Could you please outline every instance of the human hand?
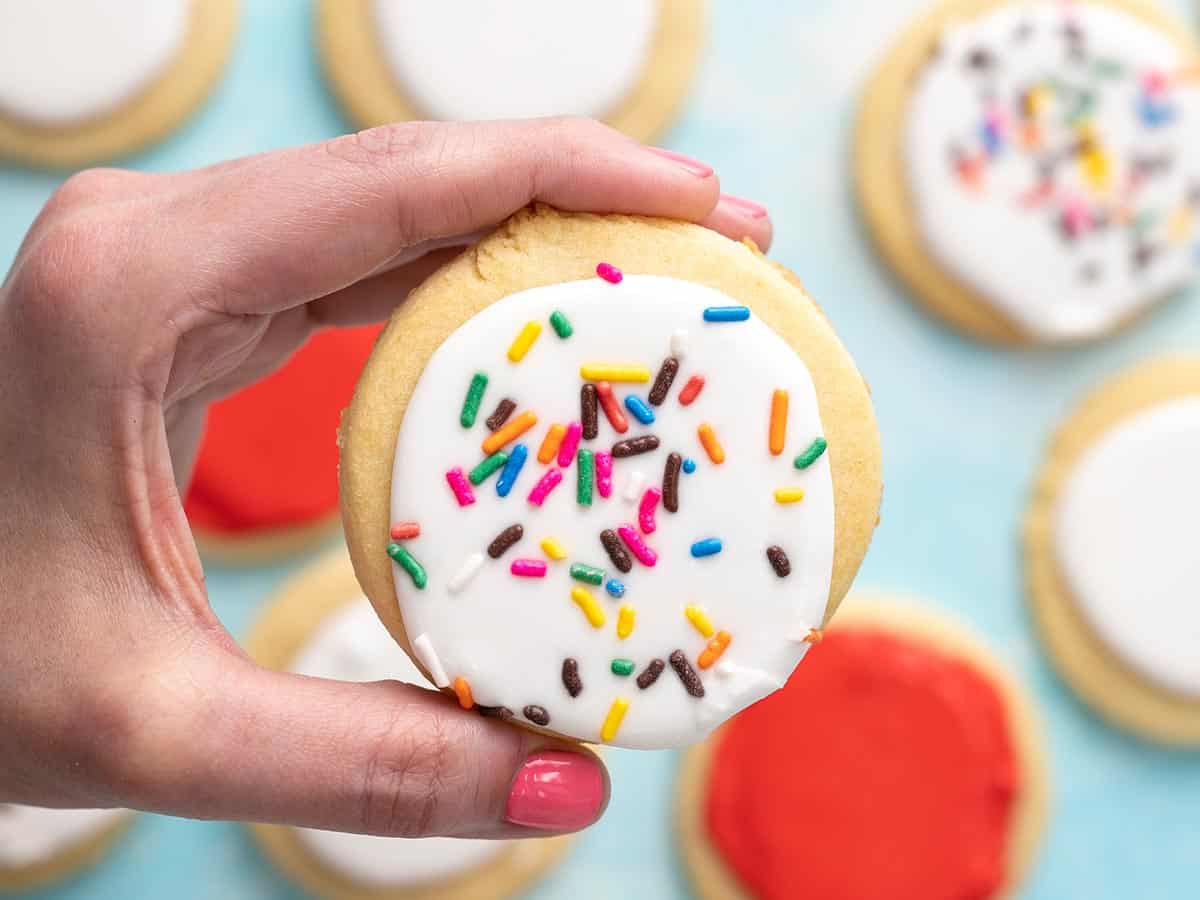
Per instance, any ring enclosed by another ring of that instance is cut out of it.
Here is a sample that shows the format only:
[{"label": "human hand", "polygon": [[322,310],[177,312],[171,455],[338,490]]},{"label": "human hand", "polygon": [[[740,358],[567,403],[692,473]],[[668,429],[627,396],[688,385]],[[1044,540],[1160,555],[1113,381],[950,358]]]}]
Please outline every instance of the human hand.
[{"label": "human hand", "polygon": [[407,123],[174,175],[92,170],[68,179],[35,221],[0,292],[0,759],[0,801],[67,807],[124,806],[194,817],[263,821],[376,834],[509,837],[582,828],[600,816],[608,796],[608,779],[598,759],[580,748],[468,713],[435,692],[393,682],[353,685],[264,671],[249,661],[213,614],[181,501],[209,402],[273,370],[317,328],[383,319],[406,292],[457,251],[447,249],[536,199],[564,209],[650,214],[703,222],[729,235],[768,245],[772,229],[764,209],[721,194],[709,167],[648,148],[586,119],[478,124]]}]

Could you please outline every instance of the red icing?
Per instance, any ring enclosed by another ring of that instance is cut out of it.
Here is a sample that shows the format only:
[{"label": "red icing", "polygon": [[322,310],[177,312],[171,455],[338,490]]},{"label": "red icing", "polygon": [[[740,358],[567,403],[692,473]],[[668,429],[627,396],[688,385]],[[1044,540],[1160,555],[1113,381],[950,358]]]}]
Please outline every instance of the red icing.
[{"label": "red icing", "polygon": [[381,326],[324,331],[315,336],[277,372],[212,406],[184,509],[193,525],[211,532],[241,534],[312,524],[333,513],[338,505],[336,432],[342,411],[350,402],[357,379]]},{"label": "red icing", "polygon": [[747,710],[723,730],[715,748],[705,811],[709,833],[720,853],[752,895],[763,900],[876,900],[980,900],[992,897],[1004,884],[1010,824],[1017,783],[1017,763],[1002,699],[991,682],[974,668],[914,641],[879,630],[833,630],[809,655],[785,688]]}]

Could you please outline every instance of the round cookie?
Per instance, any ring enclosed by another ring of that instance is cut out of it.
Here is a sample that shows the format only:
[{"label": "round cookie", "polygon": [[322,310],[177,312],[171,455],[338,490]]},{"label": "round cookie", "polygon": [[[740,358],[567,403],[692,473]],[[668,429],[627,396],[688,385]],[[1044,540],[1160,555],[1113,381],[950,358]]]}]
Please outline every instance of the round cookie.
[{"label": "round cookie", "polygon": [[300,552],[328,539],[338,528],[337,454],[336,433],[341,414],[350,401],[360,371],[381,328],[375,325],[319,332],[275,373],[211,406],[184,507],[201,552],[207,559],[233,565],[256,564]]},{"label": "round cookie", "polygon": [[1013,895],[1034,861],[1047,814],[1048,778],[1037,723],[1028,699],[984,643],[952,619],[912,603],[850,599],[808,661],[784,689],[731,722],[685,756],[678,786],[678,836],[691,883],[701,900],[769,900],[811,895],[829,900],[996,898]]},{"label": "round cookie", "polygon": [[232,46],[237,17],[237,0],[126,0],[119,4],[97,0],[39,0],[35,3],[5,3],[0,10],[0,158],[44,167],[69,168],[130,153],[158,139],[176,127],[209,93],[223,68]]},{"label": "round cookie", "polygon": [[941,0],[901,34],[865,89],[857,128],[854,169],[862,216],[883,257],[929,311],[977,339],[1004,344],[1054,344],[1095,339],[1117,330],[1193,280],[1196,255],[1195,219],[1200,200],[1200,164],[1191,150],[1200,144],[1200,57],[1191,31],[1145,0],[1087,0],[1072,4],[1002,0]]},{"label": "round cookie", "polygon": [[394,315],[368,363],[342,426],[341,492],[344,528],[359,581],[391,633],[438,686],[467,696],[483,712],[568,737],[640,748],[680,746],[696,742],[731,715],[782,685],[849,587],[877,522],[881,488],[878,436],[866,384],[818,308],[790,276],[753,249],[695,225],[633,217],[568,214],[541,207],[525,210],[426,281]]},{"label": "round cookie", "polygon": [[[501,900],[529,885],[562,859],[571,842],[569,837],[520,841],[498,841],[445,838],[397,839],[267,825],[252,825],[250,830],[269,859],[286,875],[316,897],[337,900]],[[423,677],[385,631],[368,602],[362,596],[346,554],[339,550],[309,565],[283,587],[255,627],[247,642],[248,653],[262,666],[314,676],[366,682],[392,678],[423,686]]]},{"label": "round cookie", "polygon": [[462,0],[443,0],[437,3],[390,3],[385,0],[320,0],[317,13],[322,58],[332,86],[351,118],[363,128],[410,119],[472,120],[571,114],[596,117],[640,140],[648,140],[666,128],[683,100],[703,42],[705,15],[704,0],[612,0],[604,4],[574,4],[548,0],[518,0],[503,4],[478,4]]},{"label": "round cookie", "polygon": [[27,890],[66,878],[99,861],[135,817],[129,811],[117,809],[94,809],[76,810],[50,809],[0,803],[0,893]]},{"label": "round cookie", "polygon": [[1089,395],[1059,428],[1041,470],[1025,521],[1025,551],[1031,608],[1040,636],[1059,672],[1085,702],[1112,723],[1154,742],[1200,747],[1200,670],[1195,649],[1200,641],[1200,613],[1192,600],[1200,574],[1191,521],[1200,499],[1200,482],[1195,463],[1200,447],[1200,357],[1168,357],[1145,363],[1115,378]]}]

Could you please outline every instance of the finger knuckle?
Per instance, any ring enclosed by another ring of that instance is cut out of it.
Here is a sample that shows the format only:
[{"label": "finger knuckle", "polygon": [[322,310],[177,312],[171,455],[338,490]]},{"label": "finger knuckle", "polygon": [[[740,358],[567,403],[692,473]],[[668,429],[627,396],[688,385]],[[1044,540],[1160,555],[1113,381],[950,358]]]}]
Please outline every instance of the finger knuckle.
[{"label": "finger knuckle", "polygon": [[364,130],[334,139],[321,145],[322,151],[339,160],[353,164],[387,164],[399,161],[408,162],[419,157],[436,141],[440,126],[435,123],[423,122],[399,122]]},{"label": "finger knuckle", "polygon": [[51,212],[60,213],[75,210],[92,205],[108,198],[116,185],[124,180],[124,176],[130,174],[117,169],[105,168],[90,168],[74,173],[63,182],[52,195],[46,207]]}]

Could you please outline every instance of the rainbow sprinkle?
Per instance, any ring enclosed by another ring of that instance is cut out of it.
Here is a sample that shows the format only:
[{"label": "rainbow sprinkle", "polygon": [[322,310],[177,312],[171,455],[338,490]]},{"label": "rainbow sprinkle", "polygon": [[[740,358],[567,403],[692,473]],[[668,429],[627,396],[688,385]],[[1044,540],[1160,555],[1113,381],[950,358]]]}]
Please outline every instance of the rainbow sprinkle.
[{"label": "rainbow sprinkle", "polygon": [[625,405],[627,409],[641,424],[646,425],[654,423],[655,419],[655,415],[653,409],[644,401],[638,396],[634,394],[630,394],[625,397]]},{"label": "rainbow sprinkle", "polygon": [[710,424],[705,423],[698,427],[698,437],[711,462],[720,465],[726,460],[725,452],[716,435],[714,430]]},{"label": "rainbow sprinkle", "polygon": [[455,678],[453,685],[453,690],[460,705],[465,710],[469,710],[473,708],[475,704],[469,682],[464,678],[460,676]]},{"label": "rainbow sprinkle", "polygon": [[719,554],[723,548],[722,541],[718,538],[713,537],[697,541],[692,544],[690,548],[690,552],[693,558],[701,558]]},{"label": "rainbow sprinkle", "polygon": [[714,633],[714,628],[706,613],[700,607],[693,605],[689,605],[684,607],[684,615],[702,636],[709,639]]},{"label": "rainbow sprinkle", "polygon": [[468,479],[471,485],[477,486],[505,465],[510,457],[503,451],[498,451],[486,458],[473,468],[468,475]]},{"label": "rainbow sprinkle", "polygon": [[454,467],[446,473],[445,477],[460,507],[464,507],[475,503],[475,497],[469,485],[461,467]]},{"label": "rainbow sprinkle", "polygon": [[573,333],[573,327],[565,315],[560,310],[555,310],[550,315],[549,320],[552,327],[559,338],[564,339],[569,338]]},{"label": "rainbow sprinkle", "polygon": [[719,631],[707,645],[698,658],[697,665],[702,669],[708,669],[716,662],[725,651],[732,639],[727,631]]},{"label": "rainbow sprinkle", "polygon": [[563,472],[557,468],[550,468],[536,484],[527,497],[527,501],[532,505],[540,507],[550,493],[563,479]]},{"label": "rainbow sprinkle", "polygon": [[583,587],[573,587],[570,593],[571,598],[583,612],[587,620],[592,627],[598,629],[603,627],[606,621],[604,610],[594,596]]},{"label": "rainbow sprinkle", "polygon": [[483,440],[481,447],[484,454],[490,455],[509,443],[515,440],[537,424],[537,416],[531,411],[525,411]]},{"label": "rainbow sprinkle", "polygon": [[573,420],[567,427],[565,435],[558,449],[557,461],[560,468],[568,468],[575,456],[579,445],[582,433],[582,423]]},{"label": "rainbow sprinkle", "polygon": [[540,546],[544,553],[553,561],[561,561],[568,556],[566,549],[558,539],[553,537],[546,537],[541,541]]},{"label": "rainbow sprinkle", "polygon": [[450,593],[459,593],[474,579],[484,564],[484,555],[480,553],[474,553],[467,558],[459,569],[446,585]]},{"label": "rainbow sprinkle", "polygon": [[596,488],[597,492],[601,498],[609,498],[612,493],[612,473],[613,465],[611,453],[604,451],[597,451],[594,456]]},{"label": "rainbow sprinkle", "polygon": [[687,474],[691,474],[695,472],[696,468],[696,461],[690,457],[683,460],[682,467],[683,472]]},{"label": "rainbow sprinkle", "polygon": [[768,446],[771,454],[777,456],[783,453],[786,441],[786,431],[788,416],[789,396],[786,390],[778,389],[773,392],[770,417]]},{"label": "rainbow sprinkle", "polygon": [[415,522],[399,522],[392,525],[389,531],[389,535],[393,541],[412,539],[420,536],[421,531],[419,523]]},{"label": "rainbow sprinkle", "polygon": [[593,451],[586,449],[579,449],[577,457],[577,503],[582,506],[591,506],[593,499],[594,461]]},{"label": "rainbow sprinkle", "polygon": [[485,390],[488,383],[488,376],[482,372],[478,372],[473,375],[466,394],[460,415],[460,423],[465,429],[473,426],[476,420]]},{"label": "rainbow sprinkle", "polygon": [[619,599],[625,595],[626,587],[624,583],[614,578],[609,578],[605,584],[605,589],[610,596]]},{"label": "rainbow sprinkle", "polygon": [[597,265],[595,270],[597,275],[604,280],[614,285],[621,283],[624,277],[622,271],[616,267],[606,262],[602,262]]},{"label": "rainbow sprinkle", "polygon": [[575,580],[598,586],[604,581],[604,570],[581,563],[573,563],[570,567],[569,572],[570,576]]},{"label": "rainbow sprinkle", "polygon": [[555,458],[567,432],[566,427],[557,423],[550,426],[540,446],[537,456],[537,461],[542,464],[548,464]]},{"label": "rainbow sprinkle", "polygon": [[617,634],[619,638],[623,640],[629,637],[634,630],[636,613],[633,607],[627,604],[623,604],[618,611]]},{"label": "rainbow sprinkle", "polygon": [[703,312],[703,321],[717,323],[741,322],[750,319],[750,310],[744,306],[733,306],[729,307],[708,307]]},{"label": "rainbow sprinkle", "polygon": [[804,499],[805,493],[803,489],[798,487],[784,487],[774,490],[774,498],[777,503],[783,505],[792,504],[800,502]]},{"label": "rainbow sprinkle", "polygon": [[629,702],[626,698],[618,697],[613,701],[602,725],[600,735],[601,741],[608,743],[616,737],[629,706]]},{"label": "rainbow sprinkle", "polygon": [[427,574],[424,568],[416,559],[403,545],[396,543],[389,543],[387,547],[387,553],[410,577],[415,587],[419,590],[423,590],[427,584]]},{"label": "rainbow sprinkle", "polygon": [[801,470],[806,469],[818,460],[826,451],[828,445],[825,437],[817,437],[813,441],[802,453],[795,458],[794,463],[794,467]]},{"label": "rainbow sprinkle", "polygon": [[634,663],[631,659],[615,658],[611,662],[611,670],[613,674],[623,677],[627,677],[633,673],[634,669]]},{"label": "rainbow sprinkle", "polygon": [[515,363],[520,362],[525,356],[542,331],[541,323],[534,321],[528,321],[513,341],[507,352],[508,359]]},{"label": "rainbow sprinkle", "polygon": [[628,422],[621,410],[610,384],[606,380],[596,383],[597,398],[601,408],[613,429],[622,434],[628,430]]},{"label": "rainbow sprinkle", "polygon": [[639,527],[644,534],[652,534],[656,529],[655,512],[658,504],[663,495],[662,491],[656,487],[646,488],[639,505],[638,516]]},{"label": "rainbow sprinkle", "polygon": [[498,497],[506,497],[510,493],[527,459],[528,449],[524,443],[518,443],[513,447],[506,464],[497,482],[496,489]]},{"label": "rainbow sprinkle", "polygon": [[528,577],[545,578],[547,571],[547,564],[541,560],[525,559],[516,559],[511,563],[510,570],[512,575],[520,577]]},{"label": "rainbow sprinkle", "polygon": [[658,558],[657,553],[647,545],[631,525],[623,525],[617,528],[618,535],[629,550],[642,564],[648,567],[652,567],[656,565]]},{"label": "rainbow sprinkle", "polygon": [[705,378],[701,375],[692,375],[685,384],[678,396],[680,404],[684,406],[688,406],[692,404],[702,391],[705,385]]},{"label": "rainbow sprinkle", "polygon": [[597,363],[591,363],[580,366],[580,376],[585,380],[592,381],[640,383],[648,382],[651,377],[651,372],[647,367],[631,364]]}]

